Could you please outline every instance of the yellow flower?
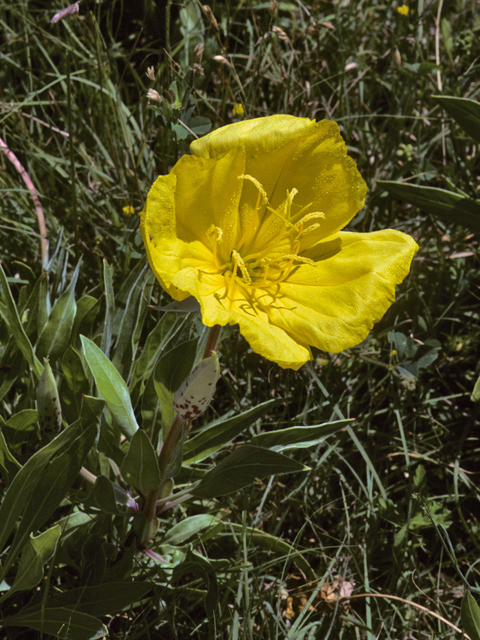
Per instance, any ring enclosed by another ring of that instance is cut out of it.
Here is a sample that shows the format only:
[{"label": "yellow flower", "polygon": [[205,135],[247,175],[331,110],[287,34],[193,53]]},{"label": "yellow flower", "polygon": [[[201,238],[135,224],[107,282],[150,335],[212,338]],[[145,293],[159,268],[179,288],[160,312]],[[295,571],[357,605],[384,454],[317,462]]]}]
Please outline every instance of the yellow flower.
[{"label": "yellow flower", "polygon": [[409,12],[409,9],[407,5],[405,4],[403,4],[403,5],[397,8],[398,13],[404,16],[407,16]]},{"label": "yellow flower", "polygon": [[125,216],[129,217],[135,213],[134,208],[130,205],[124,206],[122,210]]},{"label": "yellow flower", "polygon": [[399,231],[387,230],[365,234],[340,231],[363,205],[366,186],[347,150],[337,125],[329,121],[318,122],[286,115],[278,115],[230,124],[191,143],[191,155],[183,156],[168,175],[159,177],[152,187],[142,214],[141,229],[151,267],[162,285],[177,302],[193,295],[200,304],[204,325],[237,325],[254,351],[284,367],[297,369],[312,358],[310,345],[326,351],[337,352],[360,343],[394,300],[396,286],[407,274],[417,246],[413,239]]},{"label": "yellow flower", "polygon": [[236,103],[233,107],[233,115],[236,117],[242,117],[244,114],[244,109],[242,104],[240,103]]}]

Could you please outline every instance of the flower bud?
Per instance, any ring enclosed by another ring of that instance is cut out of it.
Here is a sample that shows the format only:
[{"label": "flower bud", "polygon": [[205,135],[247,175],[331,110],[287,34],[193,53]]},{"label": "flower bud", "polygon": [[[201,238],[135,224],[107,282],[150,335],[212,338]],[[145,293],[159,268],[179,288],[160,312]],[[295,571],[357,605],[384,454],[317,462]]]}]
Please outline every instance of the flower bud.
[{"label": "flower bud", "polygon": [[204,50],[204,44],[202,43],[198,43],[200,44],[197,44],[194,50],[194,62],[198,63],[201,62],[203,56]]},{"label": "flower bud", "polygon": [[214,29],[218,31],[218,23],[216,19],[210,6],[206,5],[203,5],[203,9],[207,17],[207,18]]},{"label": "flower bud", "polygon": [[148,100],[155,101],[160,103],[164,102],[163,101],[159,93],[155,90],[150,88],[147,92],[146,96]]},{"label": "flower bud", "polygon": [[189,420],[194,419],[202,415],[209,405],[215,392],[217,382],[220,375],[220,369],[218,357],[216,353],[212,351],[212,356],[203,360],[198,364],[184,381],[174,396],[174,407],[178,415],[185,420]]},{"label": "flower bud", "polygon": [[287,42],[289,41],[289,39],[287,35],[281,28],[277,26],[273,26],[272,30],[277,36],[280,40]]},{"label": "flower bud", "polygon": [[212,59],[219,63],[224,64],[231,66],[228,60],[222,55],[216,55],[212,56]]},{"label": "flower bud", "polygon": [[54,375],[50,365],[48,359],[44,358],[44,368],[38,383],[37,392],[37,398],[38,420],[42,431],[49,431],[51,430],[60,431],[62,426],[62,414],[58,391]]},{"label": "flower bud", "polygon": [[393,59],[394,65],[396,69],[400,69],[402,66],[402,60],[401,55],[398,49],[399,48],[395,48],[393,56]]}]

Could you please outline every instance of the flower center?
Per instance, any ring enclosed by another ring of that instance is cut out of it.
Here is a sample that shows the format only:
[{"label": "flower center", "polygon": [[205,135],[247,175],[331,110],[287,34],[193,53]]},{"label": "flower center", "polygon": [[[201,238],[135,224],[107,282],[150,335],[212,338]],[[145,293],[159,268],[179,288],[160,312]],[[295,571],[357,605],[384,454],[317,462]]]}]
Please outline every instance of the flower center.
[{"label": "flower center", "polygon": [[287,192],[285,201],[275,210],[270,204],[266,192],[260,182],[250,175],[240,175],[239,179],[250,181],[258,191],[256,203],[248,221],[235,244],[235,248],[231,252],[228,260],[222,262],[220,258],[223,233],[221,228],[212,226],[209,233],[213,240],[213,255],[216,268],[223,274],[229,284],[229,288],[236,282],[248,287],[265,287],[278,284],[285,280],[294,268],[301,264],[316,264],[312,260],[299,254],[301,242],[306,236],[320,226],[319,220],[325,217],[322,212],[314,212],[306,213],[311,203],[293,212],[293,201],[298,192],[295,188]]}]

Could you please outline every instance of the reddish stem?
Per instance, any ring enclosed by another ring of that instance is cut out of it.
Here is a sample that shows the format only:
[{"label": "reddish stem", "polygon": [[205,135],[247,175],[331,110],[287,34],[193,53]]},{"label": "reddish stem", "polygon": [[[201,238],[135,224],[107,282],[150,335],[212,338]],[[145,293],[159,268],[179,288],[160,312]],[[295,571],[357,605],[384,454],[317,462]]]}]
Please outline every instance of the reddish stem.
[{"label": "reddish stem", "polygon": [[203,356],[203,359],[210,357],[212,351],[214,351],[216,347],[220,333],[221,329],[221,325],[214,325],[210,330]]},{"label": "reddish stem", "polygon": [[42,264],[46,259],[48,247],[48,244],[45,219],[41,205],[34,185],[25,169],[17,157],[8,147],[4,141],[0,137],[0,148],[4,151],[6,156],[14,166],[20,174],[26,185],[30,193],[33,200],[38,221],[41,239]]}]

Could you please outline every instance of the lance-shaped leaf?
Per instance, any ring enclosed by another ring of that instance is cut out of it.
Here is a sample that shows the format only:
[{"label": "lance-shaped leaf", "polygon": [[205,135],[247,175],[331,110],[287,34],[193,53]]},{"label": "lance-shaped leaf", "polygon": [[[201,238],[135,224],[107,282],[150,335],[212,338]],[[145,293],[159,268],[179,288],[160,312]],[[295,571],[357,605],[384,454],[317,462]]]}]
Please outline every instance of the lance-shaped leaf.
[{"label": "lance-shaped leaf", "polygon": [[460,224],[480,235],[480,202],[446,190],[430,187],[391,181],[377,181],[378,185],[393,195],[416,206],[424,212],[436,216],[446,222]]},{"label": "lance-shaped leaf", "polygon": [[106,301],[106,307],[105,320],[102,335],[101,349],[108,358],[112,340],[113,323],[115,311],[115,300],[113,288],[113,280],[112,276],[113,270],[113,266],[108,265],[107,261],[104,260],[103,265],[104,281]]},{"label": "lance-shaped leaf", "polygon": [[63,640],[99,640],[108,634],[108,630],[102,622],[95,617],[76,611],[75,606],[69,608],[42,608],[34,607],[22,610],[18,615],[6,618],[1,622],[3,628],[11,626],[30,628]]},{"label": "lance-shaped leaf", "polygon": [[55,360],[62,356],[69,343],[76,312],[75,288],[78,277],[81,261],[79,261],[68,287],[56,302],[51,312],[47,322],[42,331],[36,345],[36,352],[37,356],[42,357],[49,356],[50,360]]},{"label": "lance-shaped leaf", "polygon": [[279,556],[283,556],[282,560],[287,558],[297,564],[299,568],[303,570],[307,576],[309,580],[317,580],[317,575],[304,556],[304,553],[284,540],[253,527],[245,527],[241,524],[228,522],[228,528],[239,535],[246,533],[247,537],[253,541],[255,545],[272,552]]},{"label": "lance-shaped leaf", "polygon": [[471,640],[480,640],[480,608],[470,591],[467,590],[462,600],[461,609],[461,620],[462,630],[468,634]]},{"label": "lance-shaped leaf", "polygon": [[55,552],[56,546],[61,533],[61,525],[58,524],[35,537],[31,536],[24,548],[21,556],[17,573],[13,584],[10,590],[5,594],[1,600],[5,599],[18,591],[31,589],[37,585],[42,580],[44,573],[44,564],[50,560]]},{"label": "lance-shaped leaf", "polygon": [[129,393],[126,384],[118,371],[102,351],[96,344],[84,336],[81,336],[82,346],[86,361],[94,377],[100,396],[105,400],[112,415],[126,437],[130,439],[139,428],[134,413]]},{"label": "lance-shaped leaf", "polygon": [[473,100],[449,96],[442,96],[437,95],[432,96],[459,125],[478,143],[480,143],[480,103]]},{"label": "lance-shaped leaf", "polygon": [[202,498],[212,498],[229,494],[239,490],[254,483],[255,479],[262,479],[275,474],[295,472],[309,470],[309,468],[279,453],[251,445],[245,445],[235,450],[217,466],[206,474],[197,486],[189,492],[195,496]]},{"label": "lance-shaped leaf", "polygon": [[[207,514],[200,514],[185,518],[169,529],[162,540],[162,545],[168,544],[173,546],[182,544],[191,537],[196,536],[202,531],[206,529],[210,529],[217,532],[224,527],[222,520],[215,515]],[[223,515],[226,515],[226,511]]]},{"label": "lance-shaped leaf", "polygon": [[18,347],[37,377],[40,378],[43,368],[40,362],[34,353],[33,348],[26,334],[21,321],[13,298],[5,274],[0,264],[0,289],[3,295],[5,306],[4,312],[8,320],[12,334]]},{"label": "lance-shaped leaf", "polygon": [[259,434],[253,437],[251,443],[255,445],[267,448],[271,450],[279,452],[290,449],[305,448],[318,444],[331,435],[346,427],[353,421],[347,419],[319,425],[309,426],[295,426],[290,428],[267,432]]},{"label": "lance-shaped leaf", "polygon": [[151,442],[143,430],[138,430],[132,437],[128,451],[121,467],[121,472],[122,476],[128,483],[137,488],[144,493],[148,491],[156,489],[160,484],[161,480],[157,456]]},{"label": "lance-shaped leaf", "polygon": [[81,435],[84,430],[84,425],[79,421],[62,432],[47,445],[35,453],[23,466],[17,473],[5,494],[0,509],[0,550],[2,550],[16,523],[45,469],[53,456],[62,448],[68,445]]},{"label": "lance-shaped leaf", "polygon": [[[140,600],[153,588],[152,584],[145,581],[138,582],[126,581],[105,582],[97,586],[83,586],[60,593],[48,601],[51,608],[71,608],[90,616],[106,616],[123,609]],[[41,606],[37,605],[28,609],[30,615],[34,615],[35,611],[40,612]]]},{"label": "lance-shaped leaf", "polygon": [[[74,435],[68,442],[66,451],[49,464],[40,476],[36,478],[36,482],[19,524],[3,568],[5,574],[24,546],[30,534],[40,528],[60,505],[67,492],[77,477],[87,455],[97,436],[97,428],[95,424],[85,430],[79,419],[80,430],[70,426],[66,431],[73,431]],[[20,471],[15,479],[19,476]]]},{"label": "lance-shaped leaf", "polygon": [[267,401],[234,417],[224,418],[215,421],[185,442],[184,451],[184,464],[188,464],[199,462],[229,443],[242,432],[250,427],[260,418],[274,407],[283,402],[284,398]]},{"label": "lance-shaped leaf", "polygon": [[0,430],[0,474],[5,485],[8,486],[21,467],[21,466],[10,451],[1,429]]}]

